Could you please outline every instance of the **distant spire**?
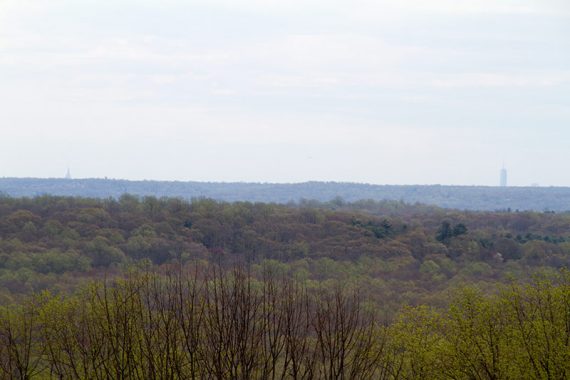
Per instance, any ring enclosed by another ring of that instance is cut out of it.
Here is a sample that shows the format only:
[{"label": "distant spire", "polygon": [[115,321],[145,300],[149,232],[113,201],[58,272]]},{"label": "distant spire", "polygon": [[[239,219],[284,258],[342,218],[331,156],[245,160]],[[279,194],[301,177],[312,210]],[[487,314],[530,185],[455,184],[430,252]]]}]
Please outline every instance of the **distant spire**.
[{"label": "distant spire", "polygon": [[65,177],[65,179],[69,180],[72,179],[70,171],[70,170],[68,167]]}]

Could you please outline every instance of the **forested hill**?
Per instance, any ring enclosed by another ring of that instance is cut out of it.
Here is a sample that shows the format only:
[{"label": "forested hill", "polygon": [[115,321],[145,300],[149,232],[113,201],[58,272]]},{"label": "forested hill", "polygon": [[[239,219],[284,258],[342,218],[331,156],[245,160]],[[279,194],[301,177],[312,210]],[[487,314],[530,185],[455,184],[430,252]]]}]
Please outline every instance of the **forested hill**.
[{"label": "forested hill", "polygon": [[306,202],[295,205],[238,202],[227,203],[204,199],[187,202],[174,198],[137,197],[123,194],[118,200],[46,196],[34,198],[0,197],[0,305],[23,294],[48,289],[71,289],[82,279],[109,272],[124,273],[140,265],[162,266],[180,262],[202,261],[229,264],[236,260],[258,265],[270,263],[284,273],[329,288],[334,280],[346,283],[357,280],[366,284],[366,291],[388,310],[395,311],[403,304],[445,304],[447,291],[464,284],[478,284],[483,289],[492,289],[511,278],[523,279],[537,271],[553,271],[570,266],[570,213],[496,212],[477,212],[446,210],[430,206],[410,205],[394,201],[345,203],[338,200],[326,203]]},{"label": "forested hill", "polygon": [[501,187],[420,185],[403,186],[329,182],[311,182],[292,184],[246,183],[182,182],[154,181],[138,181],[95,179],[79,179],[75,180],[22,178],[0,178],[0,192],[14,197],[43,195],[48,194],[53,195],[104,198],[112,197],[116,198],[125,193],[143,196],[195,198],[203,197],[224,201],[241,201],[286,203],[303,199],[327,201],[340,197],[346,201],[354,201],[366,199],[377,200],[401,200],[407,203],[420,203],[455,209],[492,211],[499,210],[566,211],[570,210],[570,187]]}]

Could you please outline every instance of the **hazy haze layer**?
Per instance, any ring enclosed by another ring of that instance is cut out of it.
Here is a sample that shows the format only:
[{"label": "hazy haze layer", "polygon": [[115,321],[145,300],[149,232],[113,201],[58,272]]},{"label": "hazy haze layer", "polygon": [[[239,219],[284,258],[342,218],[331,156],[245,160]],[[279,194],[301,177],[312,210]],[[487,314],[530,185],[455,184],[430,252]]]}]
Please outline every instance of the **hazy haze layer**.
[{"label": "hazy haze layer", "polygon": [[569,186],[570,138],[570,9],[566,1],[510,0],[297,1],[174,1],[0,0],[0,177],[62,177],[69,166],[73,176],[171,180],[299,182],[313,179],[393,184],[498,184],[498,171],[504,160],[509,170],[509,183]]}]

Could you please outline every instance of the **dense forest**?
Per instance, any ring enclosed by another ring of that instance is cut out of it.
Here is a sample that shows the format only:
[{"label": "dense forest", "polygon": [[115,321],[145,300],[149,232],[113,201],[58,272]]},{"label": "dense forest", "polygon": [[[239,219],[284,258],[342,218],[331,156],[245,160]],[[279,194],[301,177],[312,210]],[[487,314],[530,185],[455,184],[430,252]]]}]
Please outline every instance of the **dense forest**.
[{"label": "dense forest", "polygon": [[103,179],[50,179],[28,178],[0,178],[0,192],[14,197],[46,195],[73,196],[101,198],[118,197],[125,193],[141,196],[172,197],[180,197],[188,200],[198,197],[202,197],[231,202],[241,201],[275,203],[297,202],[303,199],[312,199],[326,202],[339,197],[351,202],[363,199],[403,201],[407,203],[418,203],[435,205],[443,208],[494,211],[499,210],[542,211],[554,211],[559,212],[570,211],[570,187],[496,187],[474,186],[406,185],[405,186],[331,182],[312,182],[288,184],[262,183],[232,183],[164,181],[138,181]]},{"label": "dense forest", "polygon": [[0,197],[0,378],[182,379],[195,378],[242,379],[258,378],[329,379],[424,379],[428,378],[475,379],[567,378],[570,374],[570,278],[565,269],[570,263],[570,213],[501,211],[497,212],[460,211],[398,201],[306,201],[284,204],[239,202],[229,203],[206,199],[155,198],[124,195],[106,199],[48,196],[28,198]]},{"label": "dense forest", "polygon": [[45,290],[68,291],[83,281],[122,273],[130,269],[150,265],[158,266],[199,260],[215,263],[247,262],[253,269],[269,264],[292,277],[309,282],[313,287],[328,286],[336,282],[359,282],[374,300],[383,304],[387,313],[393,313],[403,305],[446,305],[449,291],[463,284],[476,284],[487,292],[512,278],[526,278],[530,273],[555,271],[570,264],[570,214],[519,212],[474,212],[447,210],[434,207],[393,202],[362,201],[351,203],[338,199],[325,203],[309,201],[286,205],[241,202],[227,203],[201,198],[190,202],[175,198],[138,197],[125,195],[117,199],[94,199],[46,196],[31,198],[0,197],[0,300],[4,303],[17,299],[23,294]]}]

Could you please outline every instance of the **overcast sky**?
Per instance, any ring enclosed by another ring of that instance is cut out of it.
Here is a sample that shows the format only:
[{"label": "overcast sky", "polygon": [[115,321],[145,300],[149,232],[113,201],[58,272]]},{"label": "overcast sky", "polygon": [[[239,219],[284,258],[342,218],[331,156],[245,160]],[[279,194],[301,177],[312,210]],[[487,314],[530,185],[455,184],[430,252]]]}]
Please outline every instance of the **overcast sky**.
[{"label": "overcast sky", "polygon": [[127,1],[115,0],[0,0],[0,177],[63,177],[68,166],[73,176],[140,179],[277,182],[324,180],[393,184],[422,184],[497,185],[501,166],[505,161],[511,185],[570,185],[570,2],[566,0],[281,0]]}]

